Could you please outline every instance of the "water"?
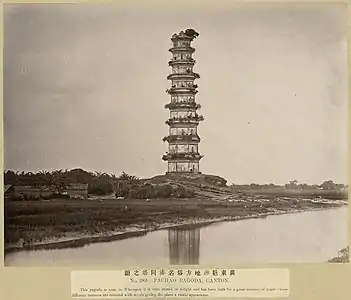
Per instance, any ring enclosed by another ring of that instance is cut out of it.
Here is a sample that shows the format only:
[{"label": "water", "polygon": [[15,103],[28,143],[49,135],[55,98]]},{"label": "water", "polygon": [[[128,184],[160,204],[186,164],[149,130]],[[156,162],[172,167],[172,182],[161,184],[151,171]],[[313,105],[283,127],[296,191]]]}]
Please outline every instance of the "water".
[{"label": "water", "polygon": [[73,248],[16,252],[6,255],[5,264],[9,266],[23,266],[27,265],[40,266],[100,265],[137,266],[143,265],[190,264],[200,264],[205,265],[249,263],[265,263],[324,262],[337,255],[338,251],[348,245],[348,211],[346,207],[334,209],[272,216],[266,218],[216,223],[201,227],[177,228],[156,231],[136,237],[111,242],[91,244],[80,248]]}]

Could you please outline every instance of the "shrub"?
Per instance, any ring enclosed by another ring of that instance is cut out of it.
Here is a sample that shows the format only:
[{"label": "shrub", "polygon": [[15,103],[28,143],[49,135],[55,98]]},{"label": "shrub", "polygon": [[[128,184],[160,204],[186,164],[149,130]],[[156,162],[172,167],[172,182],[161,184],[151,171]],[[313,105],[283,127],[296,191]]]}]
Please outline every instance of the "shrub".
[{"label": "shrub", "polygon": [[174,197],[179,198],[190,198],[195,196],[195,192],[193,190],[185,188],[181,186],[177,186],[175,187],[169,184],[135,184],[131,185],[126,185],[119,189],[117,193],[116,192],[116,197],[122,197],[132,199],[142,199],[165,198],[170,198]]}]

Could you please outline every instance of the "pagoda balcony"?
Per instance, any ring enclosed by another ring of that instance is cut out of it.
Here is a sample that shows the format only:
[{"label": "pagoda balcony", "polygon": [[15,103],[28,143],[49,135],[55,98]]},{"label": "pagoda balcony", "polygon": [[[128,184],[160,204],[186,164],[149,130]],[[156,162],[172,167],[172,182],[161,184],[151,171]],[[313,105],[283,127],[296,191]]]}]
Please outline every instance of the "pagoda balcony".
[{"label": "pagoda balcony", "polygon": [[187,46],[181,45],[183,46],[178,46],[170,48],[169,51],[169,52],[174,53],[172,52],[183,51],[194,53],[195,52],[195,48],[191,47],[192,46]]},{"label": "pagoda balcony", "polygon": [[187,64],[191,65],[195,65],[196,64],[196,60],[192,58],[187,58],[189,59],[171,59],[168,63],[169,66],[178,65],[176,64],[182,65]]},{"label": "pagoda balcony", "polygon": [[199,161],[199,160],[203,158],[203,155],[201,155],[198,153],[192,152],[194,153],[188,152],[186,153],[168,153],[162,156],[162,158],[164,161],[180,159],[193,160]]},{"label": "pagoda balcony", "polygon": [[170,109],[185,108],[196,109],[200,109],[201,107],[201,105],[194,102],[172,102],[174,103],[169,103],[165,105],[165,109]]},{"label": "pagoda balcony", "polygon": [[167,125],[176,124],[189,123],[193,123],[197,124],[202,121],[204,121],[204,117],[201,115],[199,116],[194,116],[196,117],[191,116],[180,118],[171,118],[165,122]]},{"label": "pagoda balcony", "polygon": [[196,135],[192,134],[193,135],[187,134],[184,134],[180,135],[173,135],[165,136],[163,139],[164,142],[172,142],[183,141],[196,142],[200,142],[201,139],[200,138],[196,133]]},{"label": "pagoda balcony", "polygon": [[189,71],[191,72],[179,73],[173,73],[168,75],[167,78],[169,80],[175,79],[178,78],[185,78],[198,79],[200,78],[200,74],[195,72],[193,72]]}]

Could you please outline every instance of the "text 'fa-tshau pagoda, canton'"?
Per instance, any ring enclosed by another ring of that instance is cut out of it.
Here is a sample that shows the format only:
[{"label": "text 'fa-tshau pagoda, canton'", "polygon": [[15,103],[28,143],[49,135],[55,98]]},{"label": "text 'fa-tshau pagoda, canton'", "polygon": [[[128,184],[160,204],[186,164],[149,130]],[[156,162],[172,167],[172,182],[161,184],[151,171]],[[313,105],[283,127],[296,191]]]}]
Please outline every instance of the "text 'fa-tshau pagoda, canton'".
[{"label": "text 'fa-tshau pagoda, canton'", "polygon": [[163,160],[168,161],[168,173],[176,173],[183,172],[200,173],[199,167],[199,163],[202,157],[199,152],[199,147],[200,139],[197,130],[200,121],[203,121],[204,117],[197,114],[197,110],[200,109],[200,104],[196,103],[195,98],[197,92],[197,85],[194,81],[200,78],[199,74],[194,72],[194,66],[196,62],[192,56],[195,51],[191,44],[194,39],[199,35],[194,29],[188,29],[172,36],[173,47],[169,50],[172,54],[172,59],[168,62],[172,69],[172,73],[166,78],[171,81],[171,87],[165,91],[170,95],[170,103],[166,104],[165,108],[170,110],[170,117],[166,122],[169,127],[169,134],[163,140],[168,142],[169,146],[168,152],[163,156]]}]

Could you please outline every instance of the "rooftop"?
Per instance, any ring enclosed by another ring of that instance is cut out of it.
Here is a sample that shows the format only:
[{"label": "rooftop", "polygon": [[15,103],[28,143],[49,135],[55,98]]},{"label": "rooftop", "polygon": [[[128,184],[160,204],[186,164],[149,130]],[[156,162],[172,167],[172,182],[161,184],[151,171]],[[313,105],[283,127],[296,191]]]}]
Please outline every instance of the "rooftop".
[{"label": "rooftop", "polygon": [[174,33],[171,39],[173,41],[184,39],[182,40],[188,40],[192,41],[194,39],[199,36],[199,33],[197,32],[193,29],[186,29],[185,31],[181,31],[177,34],[178,33]]}]

